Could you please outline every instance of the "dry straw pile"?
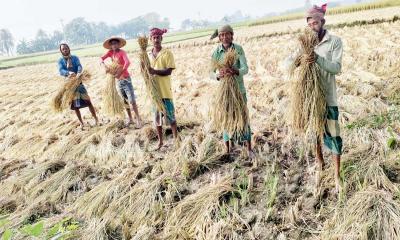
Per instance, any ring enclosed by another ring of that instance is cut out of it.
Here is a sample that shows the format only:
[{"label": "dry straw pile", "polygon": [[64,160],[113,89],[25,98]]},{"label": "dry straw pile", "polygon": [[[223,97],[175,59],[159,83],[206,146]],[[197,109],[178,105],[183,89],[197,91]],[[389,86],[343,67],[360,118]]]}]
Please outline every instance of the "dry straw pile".
[{"label": "dry straw pile", "polygon": [[[248,131],[249,121],[249,114],[245,99],[239,88],[239,86],[233,75],[223,78],[216,92],[214,102],[215,106],[211,113],[211,116],[213,125],[217,131],[221,132],[225,130],[230,135],[243,135]],[[231,48],[226,53],[222,62],[214,62],[214,68],[220,70],[224,68],[232,68],[236,61],[238,56],[235,50]]]},{"label": "dry straw pile", "polygon": [[156,106],[157,110],[161,112],[165,112],[165,108],[161,97],[160,92],[159,86],[154,77],[149,73],[150,65],[150,61],[147,53],[148,39],[147,37],[139,37],[138,39],[138,43],[140,47],[139,60],[140,58],[141,73],[143,77],[146,87],[147,91],[152,101],[152,105]]},{"label": "dry straw pile", "polygon": [[105,112],[111,116],[115,116],[122,115],[125,107],[123,101],[119,95],[116,89],[116,84],[115,75],[120,68],[121,67],[116,60],[113,60],[111,64],[105,67],[108,69],[107,78],[107,83],[105,88],[103,91],[103,103]]},{"label": "dry straw pile", "polygon": [[52,107],[55,112],[61,112],[66,109],[69,108],[76,95],[76,90],[82,82],[87,82],[91,79],[91,75],[87,70],[83,70],[82,73],[75,76],[68,77],[68,81],[66,81],[53,99],[52,102]]},{"label": "dry straw pile", "polygon": [[308,57],[314,54],[314,48],[319,42],[317,34],[307,27],[298,38],[301,46],[301,50],[290,70],[290,76],[294,81],[292,89],[291,98],[292,126],[295,131],[303,133],[307,136],[314,136],[316,133],[319,137],[323,135],[324,131],[326,104],[324,89],[321,82],[320,69],[316,63],[311,63],[307,61]]}]

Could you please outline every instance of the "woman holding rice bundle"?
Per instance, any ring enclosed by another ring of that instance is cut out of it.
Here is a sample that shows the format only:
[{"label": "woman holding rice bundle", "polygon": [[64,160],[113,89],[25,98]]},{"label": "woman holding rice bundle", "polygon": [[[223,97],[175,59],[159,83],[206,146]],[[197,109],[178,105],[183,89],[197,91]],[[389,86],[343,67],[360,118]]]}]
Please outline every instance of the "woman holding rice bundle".
[{"label": "woman holding rice bundle", "polygon": [[[58,62],[59,74],[64,77],[68,80],[71,77],[77,77],[82,71],[82,66],[78,57],[73,55],[71,55],[69,46],[65,43],[60,44],[59,48],[62,55]],[[75,96],[71,104],[71,109],[75,111],[79,121],[82,129],[84,128],[84,123],[81,116],[80,109],[83,108],[88,107],[92,115],[95,120],[95,124],[98,125],[98,119],[96,113],[89,96],[85,87],[82,83],[78,87],[75,92]]]},{"label": "woman holding rice bundle", "polygon": [[175,108],[174,108],[172,91],[171,82],[171,76],[172,72],[175,68],[175,64],[174,57],[171,51],[162,47],[163,34],[167,32],[167,29],[152,28],[150,31],[150,39],[153,45],[153,48],[149,54],[151,67],[148,72],[153,75],[155,79],[158,84],[160,91],[160,95],[162,99],[165,109],[165,113],[160,112],[155,108],[155,116],[154,120],[156,126],[159,143],[157,150],[161,149],[163,146],[163,132],[162,128],[163,122],[163,117],[165,120],[165,122],[171,126],[172,131],[175,141],[178,141],[177,124],[175,116]]},{"label": "woman holding rice bundle", "polygon": [[[325,93],[326,107],[326,115],[325,128],[323,136],[324,145],[332,152],[335,163],[335,177],[336,191],[340,191],[340,163],[342,151],[342,139],[340,136],[340,129],[338,119],[339,113],[338,108],[335,75],[341,72],[343,47],[342,42],[340,38],[331,34],[324,28],[325,23],[326,3],[320,7],[314,5],[312,8],[307,11],[306,16],[307,23],[309,28],[318,34],[319,42],[311,55],[303,56],[299,56],[298,52],[288,59],[288,63],[294,63],[296,67],[300,65],[300,59],[308,63],[316,63],[320,69],[320,79]],[[319,138],[317,140],[316,152],[318,176],[321,171],[323,170],[324,164],[321,142]]]},{"label": "woman holding rice bundle", "polygon": [[[248,67],[247,62],[243,48],[239,45],[233,42],[233,35],[234,35],[232,27],[228,25],[225,25],[216,30],[211,39],[218,37],[221,43],[215,50],[212,55],[212,62],[222,62],[227,52],[232,48],[236,53],[237,57],[232,67],[224,67],[218,70],[214,65],[213,68],[213,78],[220,80],[224,79],[226,77],[233,77],[236,82],[237,82],[240,92],[243,96],[244,104],[247,104],[247,98],[246,91],[243,80],[243,76],[248,73]],[[254,158],[254,153],[252,152],[251,139],[251,131],[248,121],[247,124],[247,128],[241,133],[235,133],[230,136],[226,130],[223,134],[223,139],[225,143],[226,147],[227,153],[231,153],[231,145],[233,145],[233,142],[237,142],[241,143],[246,142],[248,152],[250,158]],[[247,106],[243,106],[246,108],[241,111],[247,112]]]},{"label": "woman holding rice bundle", "polygon": [[103,47],[110,50],[106,54],[102,56],[100,60],[102,65],[105,69],[108,74],[109,70],[103,61],[110,57],[113,61],[117,61],[120,66],[121,66],[114,75],[117,80],[117,86],[118,94],[123,98],[125,103],[128,107],[126,109],[129,119],[128,125],[133,123],[133,119],[129,105],[130,103],[131,105],[136,117],[137,128],[142,128],[142,121],[138,111],[133,87],[128,69],[130,62],[128,58],[127,54],[124,50],[120,49],[126,45],[126,40],[122,38],[118,37],[112,37],[105,40],[103,44]]}]

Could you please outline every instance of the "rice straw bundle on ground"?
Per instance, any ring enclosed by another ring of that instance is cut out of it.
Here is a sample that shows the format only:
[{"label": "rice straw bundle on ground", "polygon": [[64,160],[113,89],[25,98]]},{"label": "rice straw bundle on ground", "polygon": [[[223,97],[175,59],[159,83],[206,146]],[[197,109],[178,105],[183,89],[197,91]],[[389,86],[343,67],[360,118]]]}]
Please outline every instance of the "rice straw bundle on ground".
[{"label": "rice straw bundle on ground", "polygon": [[105,88],[103,91],[103,103],[105,112],[111,116],[122,116],[125,108],[123,100],[122,100],[117,91],[116,86],[116,82],[115,75],[116,73],[119,69],[121,67],[116,60],[113,60],[111,64],[106,66],[108,70],[107,77],[107,83]]},{"label": "rice straw bundle on ground", "polygon": [[[211,115],[212,122],[215,129],[220,132],[226,131],[231,136],[236,135],[243,135],[248,132],[249,120],[249,115],[247,105],[243,95],[239,89],[239,85],[233,76],[223,78],[216,91],[214,102],[215,106],[212,110]],[[214,68],[218,69],[227,68],[232,68],[236,61],[238,56],[235,50],[231,48],[226,52],[222,62],[214,62]]]},{"label": "rice straw bundle on ground", "polygon": [[[147,224],[153,226],[157,226],[163,223],[166,212],[169,208],[170,201],[175,198],[175,194],[180,194],[174,182],[167,174],[163,174],[155,179],[139,182],[131,188],[128,192],[111,203],[105,212],[104,218],[109,220],[112,224],[112,227],[116,227],[122,224],[126,221],[129,221],[132,230],[137,231],[143,225]],[[178,195],[177,198],[181,198]]]},{"label": "rice straw bundle on ground", "polygon": [[90,189],[89,185],[89,181],[92,181],[94,179],[101,180],[101,174],[90,167],[85,165],[72,165],[65,168],[52,175],[44,181],[38,184],[31,189],[27,191],[28,194],[31,199],[42,200],[47,199],[53,202],[68,202],[73,199],[80,194],[84,193]]},{"label": "rice straw bundle on ground", "polygon": [[160,92],[159,86],[155,79],[149,72],[150,65],[150,61],[147,53],[148,39],[149,38],[143,36],[138,38],[138,42],[140,49],[139,58],[140,60],[141,72],[146,86],[147,92],[151,98],[152,102],[152,104],[156,107],[159,112],[165,112],[165,108],[161,97]]},{"label": "rice straw bundle on ground", "polygon": [[184,161],[182,167],[182,174],[188,179],[192,179],[204,172],[213,168],[214,167],[224,163],[229,160],[229,156],[223,153],[221,149],[218,149],[219,142],[216,138],[212,137],[207,137],[201,144],[198,149],[198,153],[195,159],[190,158]]},{"label": "rice straw bundle on ground", "polygon": [[364,191],[358,192],[351,198],[345,206],[334,219],[331,227],[323,232],[322,239],[356,239],[365,240],[374,239],[385,240],[400,239],[400,204],[395,200],[393,200],[393,195],[387,192],[371,188]]},{"label": "rice straw bundle on ground", "polygon": [[52,101],[52,107],[55,112],[61,112],[66,109],[69,108],[76,94],[76,90],[79,86],[81,83],[89,81],[91,79],[91,75],[87,70],[83,70],[82,73],[78,74],[78,76],[68,77],[68,79],[64,84]]},{"label": "rice straw bundle on ground", "polygon": [[143,174],[143,170],[145,169],[145,166],[135,169],[130,169],[125,172],[119,176],[110,181],[104,182],[98,185],[93,189],[85,194],[74,203],[73,209],[77,216],[82,217],[86,219],[90,219],[94,217],[102,217],[104,212],[109,206],[112,202],[117,200],[124,195],[134,186],[138,179],[139,175]]},{"label": "rice straw bundle on ground", "polygon": [[225,178],[214,184],[211,184],[200,189],[194,194],[188,196],[179,202],[179,203],[172,211],[166,220],[164,228],[164,234],[166,239],[209,239],[204,236],[206,231],[209,231],[210,227],[217,222],[220,214],[221,200],[225,195],[233,191],[232,182],[231,178]]},{"label": "rice straw bundle on ground", "polygon": [[307,27],[298,38],[301,48],[300,54],[294,62],[290,70],[290,75],[294,82],[292,86],[291,102],[292,122],[292,126],[295,130],[304,134],[307,136],[315,136],[322,137],[324,131],[326,108],[326,102],[324,90],[321,82],[320,69],[316,63],[310,63],[306,61],[306,58],[314,54],[314,48],[319,42],[317,34]]}]

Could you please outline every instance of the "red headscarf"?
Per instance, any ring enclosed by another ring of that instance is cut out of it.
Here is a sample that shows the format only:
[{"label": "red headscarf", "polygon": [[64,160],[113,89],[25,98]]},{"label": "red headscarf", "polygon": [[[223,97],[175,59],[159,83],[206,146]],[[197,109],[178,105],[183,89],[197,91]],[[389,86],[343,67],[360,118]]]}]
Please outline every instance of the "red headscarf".
[{"label": "red headscarf", "polygon": [[327,8],[327,4],[324,4],[320,7],[319,7],[315,5],[310,9],[307,11],[306,18],[312,18],[316,20],[322,20],[324,19]]},{"label": "red headscarf", "polygon": [[167,30],[167,29],[152,28],[150,31],[150,36],[153,37],[157,36],[161,36],[168,31]]}]

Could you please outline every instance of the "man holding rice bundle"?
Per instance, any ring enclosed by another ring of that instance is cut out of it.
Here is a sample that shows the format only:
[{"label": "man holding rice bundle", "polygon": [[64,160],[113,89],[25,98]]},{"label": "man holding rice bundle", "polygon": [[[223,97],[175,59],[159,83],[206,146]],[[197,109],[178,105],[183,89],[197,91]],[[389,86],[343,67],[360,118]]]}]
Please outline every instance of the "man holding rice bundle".
[{"label": "man holding rice bundle", "polygon": [[[299,58],[297,60],[301,59],[309,63],[316,63],[320,69],[320,76],[323,89],[325,93],[326,105],[326,117],[325,128],[323,136],[324,145],[333,153],[335,164],[335,178],[336,190],[340,191],[340,163],[342,151],[342,139],[340,136],[340,129],[338,119],[339,113],[338,108],[335,75],[341,72],[343,47],[342,42],[340,38],[331,34],[324,28],[325,23],[326,3],[320,7],[314,5],[312,8],[307,11],[306,16],[308,27],[318,34],[319,42],[315,48],[313,54]],[[318,137],[316,149],[317,166],[319,172],[323,170],[324,164],[321,142]],[[300,65],[299,61],[294,63],[296,66]],[[288,60],[291,61],[295,61],[293,57]]]},{"label": "man holding rice bundle", "polygon": [[174,57],[171,51],[162,47],[163,34],[167,32],[167,29],[152,28],[150,31],[150,39],[153,45],[153,48],[149,54],[151,67],[148,72],[153,75],[155,79],[158,84],[160,91],[160,95],[162,99],[164,106],[165,110],[165,114],[157,110],[155,106],[155,116],[154,120],[156,125],[157,133],[159,141],[158,150],[162,148],[163,144],[163,132],[162,127],[164,118],[166,123],[168,123],[171,127],[172,131],[175,141],[178,141],[177,124],[175,116],[175,108],[174,108],[172,91],[171,82],[171,76],[172,72],[175,68],[175,64]]},{"label": "man holding rice bundle", "polygon": [[[70,77],[77,77],[77,75],[81,74],[83,69],[79,59],[77,56],[71,55],[69,46],[65,43],[61,43],[59,47],[60,51],[62,55],[58,62],[59,74],[69,80]],[[83,108],[88,107],[92,115],[95,120],[95,124],[98,125],[98,119],[96,113],[89,96],[85,87],[81,82],[75,91],[75,96],[71,104],[71,109],[75,111],[79,121],[82,129],[84,128],[84,123],[81,116],[80,109]]]},{"label": "man holding rice bundle", "polygon": [[[229,51],[230,49],[234,50],[237,56],[236,60],[232,67],[224,67],[218,70],[214,65],[212,71],[212,77],[219,81],[227,77],[233,77],[237,83],[244,100],[244,104],[247,104],[247,98],[246,91],[243,80],[243,76],[248,73],[248,67],[247,62],[243,48],[239,45],[233,42],[233,35],[234,35],[232,27],[230,25],[226,25],[221,27],[212,35],[211,39],[218,37],[221,43],[215,50],[212,55],[212,61],[218,63],[222,62],[225,56]],[[249,125],[247,121],[247,129],[240,134],[236,133],[230,136],[226,130],[223,134],[223,139],[227,149],[227,153],[231,153],[231,143],[233,146],[233,142],[246,143],[250,158],[254,158],[254,153],[252,152],[251,141],[251,130]],[[246,109],[240,111],[247,112],[247,108],[248,107],[244,106]]]},{"label": "man holding rice bundle", "polygon": [[128,71],[128,67],[130,66],[130,62],[128,58],[127,54],[124,50],[120,49],[126,45],[126,40],[122,38],[118,37],[111,37],[111,38],[104,40],[103,47],[110,50],[106,54],[101,57],[101,65],[104,66],[106,73],[110,72],[104,62],[108,57],[115,61],[121,66],[114,75],[117,80],[117,86],[118,94],[123,98],[125,103],[128,107],[126,109],[129,119],[128,125],[133,123],[133,119],[129,105],[130,103],[131,105],[136,117],[137,128],[142,128],[142,121],[138,111],[133,87],[130,75]]}]

